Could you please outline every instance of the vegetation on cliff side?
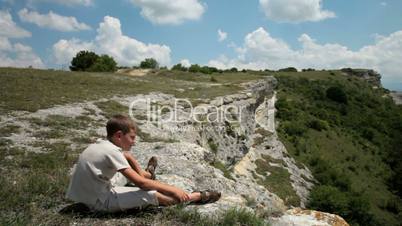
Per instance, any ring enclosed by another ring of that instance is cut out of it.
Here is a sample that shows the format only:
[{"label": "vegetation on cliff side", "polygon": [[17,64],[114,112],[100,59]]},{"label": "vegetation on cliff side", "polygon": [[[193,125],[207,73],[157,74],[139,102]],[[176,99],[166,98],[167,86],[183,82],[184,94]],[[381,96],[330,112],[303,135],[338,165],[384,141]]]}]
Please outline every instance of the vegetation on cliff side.
[{"label": "vegetation on cliff side", "polygon": [[373,89],[369,83],[354,77],[346,76],[339,71],[331,72],[315,72],[291,73],[280,73],[276,75],[279,81],[278,93],[279,99],[276,104],[278,111],[276,116],[279,121],[279,132],[281,139],[293,157],[305,164],[312,170],[315,177],[319,182],[312,191],[310,197],[309,208],[335,213],[341,215],[352,225],[398,225],[402,220],[402,213],[400,167],[401,163],[402,109],[395,105],[384,89]]}]

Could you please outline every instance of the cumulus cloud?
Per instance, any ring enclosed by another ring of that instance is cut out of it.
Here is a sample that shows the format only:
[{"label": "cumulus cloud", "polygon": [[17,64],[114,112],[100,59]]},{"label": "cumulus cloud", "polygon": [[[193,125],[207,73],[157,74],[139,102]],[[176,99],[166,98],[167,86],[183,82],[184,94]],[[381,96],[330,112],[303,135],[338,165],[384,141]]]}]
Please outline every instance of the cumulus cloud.
[{"label": "cumulus cloud", "polygon": [[227,37],[227,33],[223,31],[220,29],[218,29],[218,41],[220,42],[224,41]]},{"label": "cumulus cloud", "polygon": [[11,14],[7,11],[0,11],[0,66],[5,67],[26,67],[30,66],[43,69],[44,65],[42,61],[33,51],[31,47],[20,43],[14,43],[8,39],[19,38],[30,37],[31,33],[16,25],[12,18]]},{"label": "cumulus cloud", "polygon": [[124,35],[121,30],[121,25],[119,19],[108,16],[105,16],[103,22],[101,22],[97,31],[97,35],[95,39],[87,42],[76,39],[66,40],[62,39],[53,45],[53,53],[56,63],[61,64],[68,64],[78,51],[83,50],[90,50],[100,54],[107,54],[111,56],[121,65],[126,65],[128,66],[137,65],[146,58],[153,58],[157,60],[160,65],[170,65],[170,53],[171,51],[169,47],[165,45],[151,44],[146,44],[135,39]]},{"label": "cumulus cloud", "polygon": [[54,3],[69,6],[75,6],[79,5],[88,6],[93,5],[94,1],[95,0],[28,0],[28,5],[34,5],[37,3],[45,2],[50,3]]},{"label": "cumulus cloud", "polygon": [[41,14],[35,11],[30,11],[25,8],[18,12],[19,18],[20,16],[21,21],[28,22],[38,25],[40,27],[48,28],[56,30],[65,32],[72,31],[87,30],[91,29],[87,24],[78,22],[76,18],[74,17],[61,16],[51,11],[47,14]]},{"label": "cumulus cloud", "polygon": [[182,66],[186,67],[190,67],[191,65],[190,61],[187,59],[182,59],[180,62]]},{"label": "cumulus cloud", "polygon": [[141,15],[155,24],[174,24],[172,25],[180,24],[187,20],[196,20],[200,19],[202,15],[205,11],[206,6],[197,0],[130,0],[133,4],[141,8]]},{"label": "cumulus cloud", "polygon": [[37,68],[43,68],[45,67],[41,59],[35,54],[30,46],[25,45],[18,43],[12,44],[8,39],[4,37],[0,37],[0,67],[27,67],[31,66]]},{"label": "cumulus cloud", "polygon": [[266,16],[270,19],[281,22],[297,23],[307,21],[318,21],[326,19],[335,17],[335,13],[327,10],[322,9],[322,0],[259,0],[260,6]]},{"label": "cumulus cloud", "polygon": [[304,68],[329,69],[348,67],[374,69],[378,71],[382,74],[384,79],[396,79],[402,82],[402,70],[400,67],[400,59],[402,59],[402,31],[398,31],[385,37],[377,38],[374,44],[366,46],[357,51],[353,51],[342,45],[334,43],[319,44],[307,34],[302,34],[298,39],[302,47],[299,49],[293,49],[285,42],[279,39],[272,37],[263,27],[258,29],[246,35],[242,47],[238,47],[236,52],[237,56],[234,58],[229,58],[223,55],[213,60],[209,61],[209,65],[225,69],[226,68],[236,67],[241,69],[245,68],[254,69],[278,69],[291,66],[301,69]]},{"label": "cumulus cloud", "polygon": [[58,42],[53,45],[53,54],[55,62],[55,63],[60,64],[68,64],[77,53],[78,52],[82,50],[94,50],[96,49],[94,43],[90,42],[84,42],[74,38],[70,40],[65,40],[63,39],[58,41]]},{"label": "cumulus cloud", "polygon": [[11,14],[7,11],[0,11],[0,36],[4,37],[13,38],[18,38],[31,37],[31,33],[28,31],[18,26],[13,20]]}]

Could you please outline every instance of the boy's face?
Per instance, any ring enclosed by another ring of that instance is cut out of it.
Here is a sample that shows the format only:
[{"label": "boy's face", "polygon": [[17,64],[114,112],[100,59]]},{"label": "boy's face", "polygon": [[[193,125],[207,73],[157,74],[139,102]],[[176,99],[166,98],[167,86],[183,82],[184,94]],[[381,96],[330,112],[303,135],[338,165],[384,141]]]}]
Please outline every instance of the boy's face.
[{"label": "boy's face", "polygon": [[[125,151],[129,151],[131,148],[135,143],[136,134],[134,130],[131,129],[130,132],[129,132],[125,134],[121,133],[120,140],[121,148]],[[121,132],[120,130],[119,132]]]}]

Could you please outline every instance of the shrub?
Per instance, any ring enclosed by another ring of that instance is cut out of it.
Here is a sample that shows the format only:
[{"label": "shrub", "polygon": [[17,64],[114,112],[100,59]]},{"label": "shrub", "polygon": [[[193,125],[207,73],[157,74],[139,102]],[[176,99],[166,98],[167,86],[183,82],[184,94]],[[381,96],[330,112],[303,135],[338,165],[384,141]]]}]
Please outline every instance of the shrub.
[{"label": "shrub", "polygon": [[187,71],[188,69],[180,63],[177,64],[172,67],[172,70],[181,71]]},{"label": "shrub", "polygon": [[348,198],[344,192],[342,192],[337,188],[332,186],[326,185],[319,186],[315,186],[313,190],[311,191],[310,195],[310,199],[308,205],[309,208],[322,211],[339,214],[339,215],[344,216],[346,215],[348,207]]},{"label": "shrub", "polygon": [[235,67],[233,67],[228,71],[233,72],[238,72],[238,69]]},{"label": "shrub", "polygon": [[87,71],[91,66],[95,64],[99,57],[96,53],[88,51],[83,50],[83,51],[78,52],[75,57],[72,58],[70,69],[72,71]]},{"label": "shrub", "polygon": [[306,128],[302,123],[293,121],[291,122],[285,122],[283,127],[286,133],[290,136],[298,136],[303,135],[303,134],[306,130]]},{"label": "shrub", "polygon": [[117,64],[112,57],[111,57],[107,55],[101,55],[96,61],[88,70],[88,71],[101,72],[113,72],[117,70]]},{"label": "shrub", "polygon": [[117,70],[117,64],[113,58],[107,55],[98,56],[96,53],[88,51],[81,51],[76,54],[76,56],[72,59],[70,69],[72,71],[82,71],[103,72],[113,72]]},{"label": "shrub", "polygon": [[140,63],[140,68],[151,69],[155,69],[159,67],[159,65],[157,61],[153,58],[146,58],[145,60]]},{"label": "shrub", "polygon": [[328,98],[336,102],[341,103],[347,104],[347,97],[345,91],[340,87],[334,86],[327,89],[326,94],[327,98]]},{"label": "shrub", "polygon": [[292,67],[288,67],[286,68],[280,69],[277,71],[282,72],[298,72],[296,68]]},{"label": "shrub", "polygon": [[329,127],[328,123],[326,121],[318,119],[314,119],[312,120],[308,123],[308,127],[314,129],[318,131],[327,130]]},{"label": "shrub", "polygon": [[188,70],[190,71],[188,72],[192,72],[195,73],[200,72],[201,68],[198,64],[194,64],[190,66]]}]

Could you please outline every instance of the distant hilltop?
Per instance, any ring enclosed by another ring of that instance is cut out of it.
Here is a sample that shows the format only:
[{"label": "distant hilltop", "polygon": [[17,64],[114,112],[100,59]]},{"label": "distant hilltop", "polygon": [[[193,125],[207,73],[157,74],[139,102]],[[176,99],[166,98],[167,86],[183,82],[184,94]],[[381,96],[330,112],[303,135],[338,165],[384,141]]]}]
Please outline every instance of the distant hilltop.
[{"label": "distant hilltop", "polygon": [[382,87],[381,82],[381,75],[377,72],[373,70],[369,69],[356,69],[348,68],[344,68],[340,70],[347,75],[354,76],[361,78],[365,80],[369,83],[373,85],[373,87],[380,88]]}]

